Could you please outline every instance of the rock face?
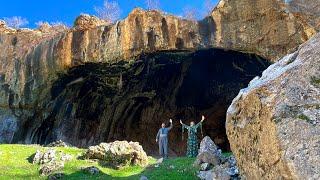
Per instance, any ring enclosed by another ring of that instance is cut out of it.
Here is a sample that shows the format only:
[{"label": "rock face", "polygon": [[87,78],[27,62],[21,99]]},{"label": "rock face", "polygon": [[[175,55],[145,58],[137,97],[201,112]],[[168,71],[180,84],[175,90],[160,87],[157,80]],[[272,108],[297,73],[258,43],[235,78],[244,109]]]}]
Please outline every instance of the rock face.
[{"label": "rock face", "polygon": [[[64,140],[71,140],[83,146],[90,144],[97,135],[101,141],[103,133],[105,138],[109,139],[126,136],[117,126],[129,126],[127,123],[117,121],[121,118],[111,116],[109,129],[105,129],[97,134],[90,132],[87,140],[83,140],[77,132],[72,138],[66,133],[59,133],[58,129],[77,124],[78,131],[102,126],[101,121],[89,121],[93,124],[83,125],[83,118],[76,116],[64,116],[61,109],[51,109],[63,101],[50,93],[54,82],[58,82],[60,75],[69,69],[89,62],[94,63],[113,63],[123,60],[127,62],[133,62],[139,59],[139,55],[145,52],[153,52],[163,50],[192,50],[211,47],[221,47],[258,54],[266,58],[273,60],[289,51],[308,39],[317,31],[316,14],[311,18],[305,11],[293,10],[296,5],[290,5],[290,9],[283,1],[273,0],[257,0],[254,7],[251,0],[222,0],[210,16],[199,22],[182,19],[156,11],[145,11],[137,8],[124,20],[111,25],[106,25],[100,20],[93,16],[83,15],[76,20],[74,28],[61,31],[51,30],[44,30],[13,29],[6,27],[5,22],[0,22],[0,50],[5,53],[0,53],[0,142],[51,142],[60,137]],[[205,106],[193,99],[182,103],[186,111],[193,113],[198,110],[194,107],[195,103],[203,109],[213,111],[214,107],[218,107],[219,120],[223,118],[226,105]],[[117,101],[122,108],[112,107],[105,113],[117,114],[124,111],[124,105],[128,105],[129,109],[134,108],[135,110],[126,112],[140,112],[141,107],[132,101],[128,104],[112,99],[108,105],[116,105],[112,103]],[[181,114],[176,111],[172,112],[166,111],[166,115],[161,117],[152,110],[141,113],[145,116],[143,122],[149,117],[148,124],[151,119],[156,117],[155,122],[163,121],[170,114]],[[126,122],[136,119],[134,115],[126,115]],[[218,81],[220,86],[214,89],[219,93],[225,87]],[[156,101],[153,107],[159,106],[164,107],[163,103]],[[114,137],[108,136],[106,132],[117,132]],[[48,129],[42,136],[39,129]],[[48,133],[55,134],[48,139]],[[44,104],[52,101],[47,108]],[[25,131],[25,127],[31,128],[30,131]],[[79,76],[76,82],[82,82]],[[157,88],[161,85],[166,86],[166,84],[157,84]],[[65,124],[66,119],[73,119]],[[176,103],[168,100],[171,105]],[[107,82],[112,84],[113,79]],[[61,126],[52,127],[53,124]],[[119,78],[120,71],[116,74]],[[246,83],[241,81],[241,86]],[[70,114],[68,109],[65,114]],[[236,87],[233,91],[239,91]],[[189,89],[192,85],[187,85]],[[185,95],[188,90],[184,90]],[[226,141],[222,138],[221,142]],[[87,82],[85,78],[83,82]]]},{"label": "rock face", "polygon": [[[193,52],[184,51],[166,52],[161,52],[139,57],[135,62],[110,64],[103,63],[97,64],[93,63],[75,67],[62,74],[47,91],[43,91],[41,96],[47,97],[38,104],[36,113],[22,124],[22,129],[17,130],[15,138],[28,143],[34,143],[47,144],[59,139],[80,147],[118,140],[126,140],[140,142],[148,153],[158,153],[157,145],[154,140],[158,130],[162,122],[168,122],[169,118],[176,119],[184,119],[188,122],[192,120],[199,121],[201,113],[206,114],[207,120],[203,127],[204,133],[213,137],[219,146],[228,149],[228,145],[224,125],[226,109],[238,92],[242,88],[253,78],[261,73],[270,63],[254,55],[246,54],[218,49],[211,49]],[[180,154],[185,152],[185,142],[181,140],[181,132],[177,121],[174,121],[174,128],[170,133],[171,153]]]},{"label": "rock face", "polygon": [[99,159],[102,164],[116,168],[120,168],[128,166],[133,165],[145,166],[148,165],[148,159],[147,155],[140,144],[137,142],[117,141],[113,141],[115,142],[107,143],[102,143],[96,146],[90,146],[85,154],[85,158],[92,159]]},{"label": "rock face", "polygon": [[246,89],[241,90],[239,94],[233,101],[227,112],[227,135],[241,171],[248,179],[275,179],[279,178],[290,179],[320,179],[320,158],[319,154],[320,150],[320,91],[320,55],[319,51],[320,45],[320,36],[319,34],[301,46],[296,52],[285,57],[283,59],[269,67],[263,74],[261,78],[255,78]]},{"label": "rock face", "polygon": [[[289,9],[287,4],[282,0],[259,0],[255,1],[249,0],[221,0],[218,5],[212,13],[212,18],[215,23],[215,38],[216,46],[227,48],[253,52],[255,53],[274,60],[288,53],[288,50],[294,49],[314,35],[319,29],[308,23],[308,20],[313,21],[303,12],[297,10],[294,14],[290,10],[296,5],[292,5]],[[319,14],[314,16],[319,17]]]}]

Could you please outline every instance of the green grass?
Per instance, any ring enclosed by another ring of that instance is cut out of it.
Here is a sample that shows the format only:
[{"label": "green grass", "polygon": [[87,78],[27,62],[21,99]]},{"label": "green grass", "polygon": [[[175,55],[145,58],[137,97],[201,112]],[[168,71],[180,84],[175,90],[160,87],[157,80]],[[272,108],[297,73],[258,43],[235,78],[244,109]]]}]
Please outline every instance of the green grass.
[{"label": "green grass", "polygon": [[[78,156],[82,154],[85,150],[76,148],[69,147],[67,148],[56,148],[56,149],[65,153],[73,155],[73,159],[70,161],[65,163],[64,169],[60,171],[66,174],[66,179],[132,179],[139,179],[141,175],[145,175],[150,179],[157,179],[161,180],[170,179],[175,179],[177,180],[182,179],[186,180],[196,179],[196,173],[197,169],[192,166],[195,159],[193,158],[174,158],[166,160],[158,167],[154,167],[156,160],[150,156],[150,165],[147,167],[134,166],[118,170],[100,166],[97,162],[86,160],[77,159]],[[36,145],[24,145],[2,144],[0,147],[0,180],[5,179],[47,179],[47,176],[40,176],[38,172],[40,166],[30,162],[32,161],[30,157],[35,153],[37,149],[44,149],[46,148]],[[83,173],[80,169],[82,167],[87,167],[90,166],[96,166],[103,172],[99,175],[91,175]]]}]

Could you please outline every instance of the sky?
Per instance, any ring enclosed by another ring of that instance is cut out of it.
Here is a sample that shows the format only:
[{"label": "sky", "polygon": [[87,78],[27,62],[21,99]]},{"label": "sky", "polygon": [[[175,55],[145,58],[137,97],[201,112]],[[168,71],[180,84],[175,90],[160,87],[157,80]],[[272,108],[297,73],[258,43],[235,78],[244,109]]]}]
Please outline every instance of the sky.
[{"label": "sky", "polygon": [[[32,28],[36,27],[35,23],[40,21],[55,22],[63,22],[71,27],[76,17],[83,13],[95,15],[94,6],[102,6],[104,0],[37,0],[6,0],[1,2],[0,11],[0,20],[6,17],[19,16],[27,19],[29,23],[26,27]],[[183,15],[183,9],[187,7],[190,8],[194,8],[200,11],[204,10],[204,0],[160,0],[160,6],[162,10],[174,14],[179,15]],[[121,18],[125,18],[135,7],[140,7],[145,8],[145,0],[112,0],[118,2],[119,5],[122,11]],[[210,0],[216,4],[218,0]]]}]

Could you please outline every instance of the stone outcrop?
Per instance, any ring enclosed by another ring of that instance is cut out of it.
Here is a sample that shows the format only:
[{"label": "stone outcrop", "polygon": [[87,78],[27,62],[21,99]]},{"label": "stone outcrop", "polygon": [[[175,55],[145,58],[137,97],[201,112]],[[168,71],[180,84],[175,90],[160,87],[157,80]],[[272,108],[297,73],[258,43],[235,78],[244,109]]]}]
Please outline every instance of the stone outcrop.
[{"label": "stone outcrop", "polygon": [[320,80],[320,55],[319,51],[320,45],[320,33],[306,43],[299,47],[297,51],[292,54],[288,55],[264,71],[262,76],[251,81],[248,87],[240,91],[238,95],[233,101],[228,110],[227,115],[227,135],[241,171],[248,179],[320,179],[320,158],[319,154],[320,150]]},{"label": "stone outcrop", "polygon": [[42,175],[48,175],[56,171],[63,169],[64,165],[64,164],[66,161],[70,161],[72,158],[72,156],[68,154],[65,154],[61,152],[58,152],[54,149],[50,149],[43,151],[39,150],[38,149],[33,157],[32,163],[34,164],[38,164],[40,165],[39,172]]},{"label": "stone outcrop", "polygon": [[[192,50],[211,47],[220,47],[254,53],[273,60],[289,51],[308,39],[318,30],[315,22],[316,18],[310,18],[306,15],[306,11],[292,10],[295,5],[287,6],[283,1],[273,0],[258,0],[253,7],[250,0],[222,0],[210,16],[199,22],[182,19],[157,11],[145,11],[141,9],[136,9],[125,19],[114,24],[106,25],[94,16],[84,15],[78,17],[72,29],[54,30],[48,29],[44,30],[12,29],[7,27],[3,21],[0,25],[0,142],[23,142],[30,143],[34,140],[47,143],[57,140],[57,136],[65,140],[70,140],[78,144],[87,145],[94,140],[79,140],[78,134],[71,138],[56,130],[52,139],[47,139],[47,131],[41,139],[36,131],[40,128],[52,130],[51,125],[58,122],[52,119],[60,118],[59,122],[63,123],[66,118],[61,112],[55,113],[56,109],[49,109],[56,105],[46,104],[51,97],[52,84],[58,80],[59,76],[70,68],[87,63],[113,63],[123,60],[130,63],[136,61],[141,54],[164,50]],[[73,120],[67,123],[82,125],[82,120],[75,122],[79,118],[73,116]],[[218,109],[219,118],[223,119],[225,109]],[[183,104],[194,112],[193,104]],[[103,124],[97,122],[87,126],[97,127]],[[111,122],[111,132],[119,130],[112,130],[117,124]],[[156,122],[163,118],[158,115],[153,115],[157,118]],[[24,126],[33,128],[25,132]],[[109,130],[105,129],[101,134],[105,134]],[[205,110],[213,109],[206,106]],[[120,114],[116,110],[113,114]],[[165,112],[170,115],[176,113]],[[127,118],[134,119],[133,115]],[[34,123],[29,119],[35,119]],[[81,128],[88,127],[80,125]],[[113,138],[106,135],[108,139]],[[111,121],[115,121],[112,116]],[[313,17],[317,17],[316,13]],[[57,126],[53,128],[61,128]]]},{"label": "stone outcrop", "polygon": [[103,142],[111,142],[117,140],[126,140],[140,142],[148,153],[158,154],[158,149],[154,140],[162,121],[167,122],[170,118],[174,119],[174,127],[169,136],[170,144],[174,145],[170,151],[171,155],[185,153],[185,141],[182,141],[177,119],[184,119],[188,124],[191,120],[198,121],[201,114],[205,114],[208,120],[203,124],[203,132],[211,137],[224,149],[229,149],[224,124],[226,111],[232,100],[243,87],[253,78],[258,75],[270,65],[267,61],[254,55],[218,49],[210,49],[193,52],[187,51],[161,52],[142,56],[130,63],[120,62],[115,64],[99,63],[94,63],[77,66],[62,74],[47,91],[43,91],[41,97],[48,97],[38,103],[35,115],[21,123],[22,128],[17,131],[15,137],[23,139],[26,143],[34,143],[47,144],[59,139],[78,147],[85,147]]},{"label": "stone outcrop", "polygon": [[86,152],[84,156],[85,158],[92,159],[97,159],[101,162],[100,163],[104,165],[113,167],[118,169],[119,168],[126,167],[132,165],[144,166],[148,165],[148,159],[147,155],[140,144],[137,142],[117,141],[113,141],[115,142],[105,143],[100,143],[99,145],[95,146],[90,146]]}]

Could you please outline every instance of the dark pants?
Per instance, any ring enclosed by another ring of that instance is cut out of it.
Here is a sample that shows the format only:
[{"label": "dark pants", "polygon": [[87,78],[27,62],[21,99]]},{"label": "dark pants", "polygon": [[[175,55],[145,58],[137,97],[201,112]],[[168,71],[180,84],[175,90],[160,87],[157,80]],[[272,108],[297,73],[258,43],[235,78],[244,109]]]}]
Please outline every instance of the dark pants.
[{"label": "dark pants", "polygon": [[168,157],[168,140],[167,136],[163,136],[165,137],[160,137],[159,140],[159,152],[161,157],[166,158]]}]

